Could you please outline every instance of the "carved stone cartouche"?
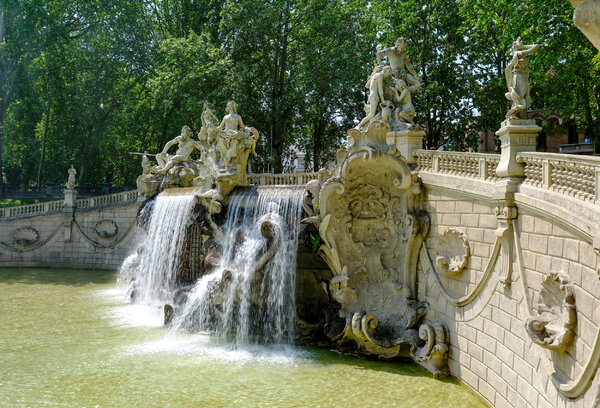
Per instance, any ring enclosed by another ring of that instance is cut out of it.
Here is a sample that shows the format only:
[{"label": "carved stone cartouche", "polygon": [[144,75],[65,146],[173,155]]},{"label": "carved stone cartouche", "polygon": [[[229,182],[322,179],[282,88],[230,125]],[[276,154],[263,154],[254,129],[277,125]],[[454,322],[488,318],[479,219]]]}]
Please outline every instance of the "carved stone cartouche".
[{"label": "carved stone cartouche", "polygon": [[[428,218],[420,213],[415,206],[415,198],[420,192],[419,181],[412,176],[405,159],[395,147],[387,144],[386,135],[390,126],[380,121],[371,121],[365,131],[356,128],[349,131],[350,146],[338,155],[338,163],[327,180],[313,182],[307,186],[313,216],[305,221],[317,225],[322,243],[318,252],[331,268],[334,277],[329,281],[328,291],[335,302],[339,304],[338,318],[346,320],[343,332],[330,332],[330,338],[343,350],[388,359],[402,356],[415,358],[422,363],[441,375],[447,372],[447,353],[439,352],[446,347],[447,338],[443,335],[419,336],[419,327],[428,309],[428,303],[416,300],[416,266],[418,250],[428,229]],[[429,340],[440,347],[423,350]],[[434,359],[440,368],[434,368]]]}]

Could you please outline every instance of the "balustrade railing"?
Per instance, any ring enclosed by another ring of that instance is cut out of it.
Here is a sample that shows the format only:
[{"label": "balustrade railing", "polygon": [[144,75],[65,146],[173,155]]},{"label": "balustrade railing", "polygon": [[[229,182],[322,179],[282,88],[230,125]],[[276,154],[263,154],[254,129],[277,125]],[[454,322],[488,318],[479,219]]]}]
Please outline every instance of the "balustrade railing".
[{"label": "balustrade railing", "polygon": [[500,154],[485,154],[479,153],[457,152],[419,150],[415,152],[417,167],[418,171],[448,175],[476,179],[489,182],[494,182],[500,179],[496,175],[496,169],[500,161]]},{"label": "balustrade railing", "polygon": [[309,180],[317,179],[319,173],[315,172],[309,173],[297,173],[275,174],[268,173],[256,174],[247,174],[248,182],[251,184],[264,186],[265,185],[305,185]]},{"label": "balustrade railing", "polygon": [[517,161],[524,164],[525,170],[525,177],[524,184],[570,196],[580,200],[594,202],[600,200],[600,158],[559,154],[529,152],[517,154]]},{"label": "balustrade railing", "polygon": [[[30,216],[62,211],[64,204],[63,200],[54,201],[4,208],[0,208],[0,219],[15,218],[25,216]],[[88,208],[98,206],[109,205],[136,201],[138,196],[137,190],[132,190],[119,193],[76,200],[75,203],[77,208]]]},{"label": "balustrade railing", "polygon": [[0,219],[5,218],[9,218],[25,216],[34,215],[53,212],[62,210],[63,206],[63,201],[59,200],[60,201],[55,201],[39,203],[32,204],[5,208],[0,208]]}]

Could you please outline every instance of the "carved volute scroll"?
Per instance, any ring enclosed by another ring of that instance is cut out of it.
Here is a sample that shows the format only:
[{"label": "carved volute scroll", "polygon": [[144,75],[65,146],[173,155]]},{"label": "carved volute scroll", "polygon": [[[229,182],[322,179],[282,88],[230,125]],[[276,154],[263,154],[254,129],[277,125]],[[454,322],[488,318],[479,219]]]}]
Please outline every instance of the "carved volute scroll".
[{"label": "carved volute scroll", "polygon": [[439,239],[439,248],[437,252],[436,263],[436,267],[439,272],[451,275],[456,275],[462,271],[467,265],[470,255],[470,247],[466,236],[463,231],[452,228],[447,228]]},{"label": "carved volute scroll", "polygon": [[536,310],[538,315],[529,317],[526,323],[527,332],[534,342],[540,346],[556,352],[563,352],[570,346],[574,339],[577,325],[577,317],[574,288],[566,274],[559,272],[552,272],[547,275],[543,281],[539,296],[539,301]]}]

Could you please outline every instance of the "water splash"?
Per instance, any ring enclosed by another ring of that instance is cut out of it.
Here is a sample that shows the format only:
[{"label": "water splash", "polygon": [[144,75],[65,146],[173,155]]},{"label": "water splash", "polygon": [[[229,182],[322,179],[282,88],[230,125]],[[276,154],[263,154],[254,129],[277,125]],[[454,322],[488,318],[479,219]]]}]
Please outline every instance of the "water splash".
[{"label": "water splash", "polygon": [[[231,197],[224,227],[224,237],[221,244],[222,256],[220,266],[212,273],[201,278],[190,291],[184,304],[179,307],[172,325],[173,329],[207,332],[218,332],[223,340],[239,345],[245,345],[249,342],[287,344],[293,343],[293,330],[295,311],[295,277],[297,248],[304,190],[295,188],[280,188],[254,188]],[[265,264],[265,255],[276,246],[277,250],[271,260]]]},{"label": "water splash", "polygon": [[175,288],[182,246],[184,240],[189,218],[195,204],[195,197],[190,195],[184,196],[167,196],[159,195],[151,207],[147,206],[143,211],[151,211],[147,234],[143,244],[138,247],[137,253],[128,257],[123,264],[120,271],[120,282],[131,282],[130,290],[134,291],[133,297],[136,302],[147,304],[161,304],[170,299],[170,294]]}]

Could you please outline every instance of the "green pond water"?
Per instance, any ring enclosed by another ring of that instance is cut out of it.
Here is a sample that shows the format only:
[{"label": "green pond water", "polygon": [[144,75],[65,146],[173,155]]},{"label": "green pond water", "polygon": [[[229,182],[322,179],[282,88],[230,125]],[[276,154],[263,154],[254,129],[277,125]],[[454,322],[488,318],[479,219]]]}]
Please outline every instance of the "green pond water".
[{"label": "green pond water", "polygon": [[129,304],[116,286],[115,272],[59,270],[0,269],[0,407],[322,407],[486,407],[480,399],[455,380],[436,380],[419,367],[409,364],[370,361],[325,350],[298,348],[251,348],[247,350],[235,350],[219,344],[208,335],[168,333],[162,326],[161,309]]}]

